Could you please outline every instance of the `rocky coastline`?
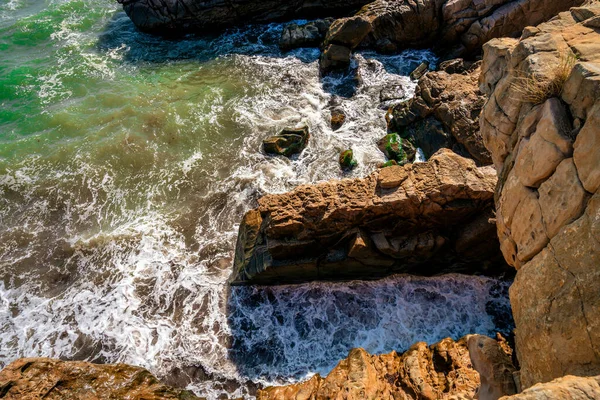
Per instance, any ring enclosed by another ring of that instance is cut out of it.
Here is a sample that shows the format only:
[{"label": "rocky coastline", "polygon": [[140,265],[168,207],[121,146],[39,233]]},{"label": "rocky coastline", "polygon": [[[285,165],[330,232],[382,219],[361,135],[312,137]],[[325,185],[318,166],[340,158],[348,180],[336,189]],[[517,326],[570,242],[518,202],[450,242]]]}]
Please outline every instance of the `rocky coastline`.
[{"label": "rocky coastline", "polygon": [[[265,195],[240,223],[231,279],[231,285],[277,285],[313,281],[375,279],[398,273],[428,276],[453,273],[516,277],[509,292],[516,328],[509,340],[476,335],[444,340],[432,345],[420,341],[401,354],[370,355],[364,349],[354,349],[325,378],[319,375],[292,385],[258,389],[257,399],[520,399],[600,399],[600,127],[600,3],[575,0],[561,2],[541,0],[436,0],[313,2],[191,1],[118,0],[140,30],[162,34],[199,32],[233,26],[249,19],[259,22],[306,17],[344,16],[310,28],[296,25],[285,31],[284,50],[306,45],[322,46],[321,66],[324,72],[347,67],[353,50],[366,47],[389,53],[408,47],[445,46],[447,55],[471,57],[442,62],[436,71],[423,73],[413,98],[387,110],[388,132],[399,137],[398,152],[403,140],[423,150],[428,161],[413,164],[414,157],[387,158],[399,165],[385,166],[366,177],[304,185],[288,193]],[[31,358],[16,360],[0,372],[0,399],[200,399],[191,392],[165,385],[141,367]],[[308,127],[286,131],[262,143],[266,152],[287,156],[301,152],[310,136]],[[482,52],[480,61],[471,56]]]}]

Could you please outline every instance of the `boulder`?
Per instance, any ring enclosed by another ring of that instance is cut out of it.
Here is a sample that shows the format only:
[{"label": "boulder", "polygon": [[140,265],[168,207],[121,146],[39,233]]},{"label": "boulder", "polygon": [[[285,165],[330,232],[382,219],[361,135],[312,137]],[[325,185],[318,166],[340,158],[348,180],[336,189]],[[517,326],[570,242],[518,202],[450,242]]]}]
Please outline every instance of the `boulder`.
[{"label": "boulder", "polygon": [[[511,304],[516,325],[515,338],[522,387],[527,388],[541,382],[547,382],[567,374],[592,376],[600,374],[600,231],[600,180],[600,117],[600,31],[589,24],[600,15],[600,4],[596,2],[586,7],[574,8],[541,25],[526,29],[519,40],[493,40],[485,45],[480,89],[488,95],[480,120],[482,135],[500,177],[495,197],[497,209],[497,230],[505,260],[519,270],[510,291]],[[575,396],[575,389],[557,389],[557,385],[550,384],[551,390],[537,385],[514,398],[596,398]],[[542,85],[549,81],[558,88],[534,103],[526,92],[537,88],[527,85],[532,82]],[[558,397],[543,397],[556,390]]]},{"label": "boulder", "polygon": [[162,383],[145,369],[122,364],[108,365],[93,364],[86,362],[63,361],[45,358],[23,358],[13,362],[0,371],[0,393],[2,398],[7,400],[30,399],[62,400],[66,399],[79,400],[96,399],[100,400],[123,399],[187,400],[200,400],[192,392],[167,386]]},{"label": "boulder", "polygon": [[165,35],[179,35],[192,32],[199,33],[209,33],[230,27],[252,23],[260,23],[307,18],[351,15],[370,0],[329,0],[325,2],[317,2],[305,0],[295,0],[281,1],[269,0],[265,1],[249,0],[116,0],[122,4],[126,12],[138,29],[147,32]]},{"label": "boulder", "polygon": [[351,56],[351,52],[350,48],[343,46],[335,44],[329,44],[324,50],[320,58],[320,69],[322,73],[327,73],[333,70],[340,69],[346,69],[350,64]]},{"label": "boulder", "polygon": [[379,148],[389,160],[393,160],[397,162],[398,165],[402,165],[408,162],[412,162],[415,158],[416,150],[412,144],[406,139],[402,139],[397,133],[391,133],[379,140],[377,144]]},{"label": "boulder", "polygon": [[472,232],[484,231],[480,216],[491,211],[496,178],[493,168],[485,167],[477,168],[472,160],[465,159],[449,150],[440,150],[429,162],[383,168],[364,178],[325,182],[314,185],[303,185],[288,193],[263,196],[260,200],[258,208],[248,212],[240,225],[231,283],[235,285],[250,284],[278,284],[318,280],[373,279],[394,273],[408,273],[427,275],[454,272],[477,273],[499,275],[506,271],[494,235],[494,220],[489,217],[482,223],[488,227],[489,237],[473,240]]},{"label": "boulder", "polygon": [[323,41],[328,30],[333,20],[328,18],[308,22],[302,25],[296,24],[294,23],[286,25],[283,30],[279,42],[279,46],[282,51],[288,51],[296,48],[309,47],[319,47]]},{"label": "boulder", "polygon": [[[426,156],[430,156],[441,147],[458,148],[460,152],[473,158],[481,165],[491,164],[491,157],[483,142],[480,132],[479,115],[484,104],[485,96],[479,91],[478,82],[480,71],[479,66],[474,67],[461,73],[450,74],[444,71],[431,72],[421,78],[416,88],[414,97],[408,101],[397,105],[391,108],[388,113],[388,130],[394,132],[398,132],[404,137],[411,137],[417,147],[422,148]],[[455,63],[464,63],[461,59]]]},{"label": "boulder", "polygon": [[429,62],[425,61],[415,68],[410,74],[410,78],[414,80],[418,80],[421,78],[428,72],[429,68]]},{"label": "boulder", "polygon": [[263,149],[267,154],[282,155],[288,157],[294,154],[298,154],[305,148],[308,143],[309,137],[310,136],[308,126],[296,129],[284,129],[278,135],[268,138],[263,141]]},{"label": "boulder", "polygon": [[480,386],[477,391],[477,400],[496,400],[503,396],[517,394],[517,389],[514,378],[516,370],[511,359],[512,353],[508,353],[506,349],[512,350],[502,342],[501,336],[500,341],[481,335],[469,335],[467,340],[469,353],[473,367],[480,374]]},{"label": "boulder", "polygon": [[336,131],[340,129],[344,124],[346,120],[346,115],[343,109],[339,108],[335,108],[331,110],[331,117],[330,122],[332,130]]},{"label": "boulder", "polygon": [[431,400],[472,399],[479,384],[479,375],[471,366],[466,337],[456,341],[448,338],[430,346],[423,342],[418,342],[401,355],[394,352],[381,355],[371,355],[362,349],[352,349],[347,358],[343,360],[324,378],[317,374],[307,381],[282,387],[269,387],[258,392],[257,400],[304,399],[384,399]]}]

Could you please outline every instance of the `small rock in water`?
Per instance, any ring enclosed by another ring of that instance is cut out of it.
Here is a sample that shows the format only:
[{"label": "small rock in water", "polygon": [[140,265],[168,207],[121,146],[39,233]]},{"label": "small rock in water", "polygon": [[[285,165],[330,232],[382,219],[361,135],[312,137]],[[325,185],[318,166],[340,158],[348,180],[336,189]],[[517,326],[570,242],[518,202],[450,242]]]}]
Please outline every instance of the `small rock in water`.
[{"label": "small rock in water", "polygon": [[393,160],[401,165],[414,160],[416,152],[415,147],[407,140],[402,138],[396,133],[392,133],[387,135],[378,141],[378,147],[385,155],[389,160]]},{"label": "small rock in water", "polygon": [[391,102],[402,100],[406,94],[404,89],[402,85],[398,84],[397,85],[393,85],[383,88],[380,93],[380,102],[384,105],[389,106]]},{"label": "small rock in water", "polygon": [[340,154],[339,160],[340,166],[345,170],[350,170],[357,166],[357,162],[353,156],[353,150],[349,149],[344,151]]},{"label": "small rock in water", "polygon": [[379,169],[398,165],[398,163],[394,160],[390,160],[384,163],[380,163],[378,166]]},{"label": "small rock in water", "polygon": [[287,128],[281,131],[280,134],[269,138],[263,141],[263,149],[268,154],[283,155],[288,157],[294,154],[300,153],[305,148],[308,143],[309,135],[309,127],[305,126],[297,129],[291,129]]},{"label": "small rock in water", "polygon": [[343,110],[338,108],[337,109],[333,109],[331,112],[331,128],[335,131],[341,128],[345,122],[346,120],[346,116]]},{"label": "small rock in water", "polygon": [[428,72],[429,68],[429,62],[425,61],[424,60],[417,68],[411,72],[410,77],[413,80],[418,80]]}]

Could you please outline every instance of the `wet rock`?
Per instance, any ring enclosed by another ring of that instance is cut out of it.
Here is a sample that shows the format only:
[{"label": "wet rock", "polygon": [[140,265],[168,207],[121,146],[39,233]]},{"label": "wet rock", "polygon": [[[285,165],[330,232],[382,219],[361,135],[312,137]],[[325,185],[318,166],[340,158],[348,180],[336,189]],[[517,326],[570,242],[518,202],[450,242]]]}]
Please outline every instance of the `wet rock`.
[{"label": "wet rock", "polygon": [[320,69],[322,73],[327,73],[334,70],[345,69],[349,67],[350,63],[351,55],[351,51],[349,47],[342,46],[335,44],[331,44],[326,47],[321,56],[320,61]]},{"label": "wet rock", "polygon": [[273,0],[262,1],[252,0],[118,0],[137,28],[146,32],[165,35],[178,35],[191,32],[208,33],[227,28],[251,23],[255,24],[307,18],[351,15],[370,0],[333,0],[318,3],[302,0],[277,1]]},{"label": "wet rock", "polygon": [[429,62],[425,61],[418,66],[410,73],[410,78],[413,80],[418,80],[421,78],[428,72],[429,68]]},{"label": "wet rock", "polygon": [[339,160],[340,166],[345,170],[350,170],[357,166],[357,162],[354,158],[352,149],[350,149],[343,151],[340,155]]},{"label": "wet rock", "polygon": [[344,124],[346,120],[346,116],[344,110],[340,108],[334,108],[331,112],[331,118],[330,122],[332,130],[336,131],[340,129]]},{"label": "wet rock", "polygon": [[[481,251],[456,245],[465,240],[463,235],[456,235],[460,227],[470,225],[482,214],[491,210],[496,178],[495,171],[488,167],[477,168],[472,161],[445,149],[432,156],[429,162],[383,168],[365,178],[326,182],[314,185],[303,185],[288,193],[261,197],[258,208],[247,213],[240,226],[231,284],[274,284],[321,280],[338,280],[358,278],[372,279],[398,272],[428,275],[449,272],[484,273],[489,275],[502,274],[505,270],[492,228],[489,237],[475,245],[492,250]],[[493,227],[493,220],[486,223]]]},{"label": "wet rock", "polygon": [[357,47],[371,30],[371,26],[368,21],[358,16],[349,18],[336,20],[332,23],[326,36],[326,44],[337,44],[348,48],[352,50]]},{"label": "wet rock", "polygon": [[163,384],[145,369],[122,364],[108,365],[102,365],[83,362],[71,362],[45,358],[23,358],[12,362],[0,372],[0,392],[5,400],[30,399],[46,399],[50,400],[79,399],[140,399],[173,400],[201,400],[191,392],[167,386]]},{"label": "wet rock", "polygon": [[378,166],[379,169],[393,166],[397,166],[399,164],[394,160],[389,160],[383,163],[380,163]]},{"label": "wet rock", "polygon": [[362,349],[353,349],[345,360],[343,360],[324,378],[317,374],[308,381],[281,387],[269,387],[257,393],[258,400],[293,399],[333,399],[340,398],[352,400],[367,399],[444,400],[473,398],[479,383],[479,376],[471,366],[466,337],[457,341],[448,338],[430,346],[423,342],[417,343],[400,356],[396,352],[380,355],[371,355]]},{"label": "wet rock", "polygon": [[300,153],[305,148],[308,143],[309,137],[310,136],[308,127],[304,127],[297,129],[285,129],[280,132],[280,134],[269,138],[263,141],[263,148],[266,153],[269,154],[289,156]]},{"label": "wet rock", "polygon": [[478,82],[480,68],[476,68],[465,74],[449,74],[444,71],[430,72],[420,79],[413,98],[408,101],[395,106],[389,111],[388,122],[388,129],[393,132],[398,132],[404,137],[411,137],[417,146],[423,149],[427,157],[442,147],[453,148],[457,145],[464,147],[467,153],[481,165],[487,165],[491,163],[490,152],[485,148],[480,131],[479,116],[485,101],[485,96],[479,91]]},{"label": "wet rock", "polygon": [[387,107],[393,103],[402,100],[406,95],[403,85],[397,84],[399,85],[391,85],[384,88],[380,91],[380,103]]},{"label": "wet rock", "polygon": [[416,152],[415,147],[406,139],[402,139],[397,133],[391,133],[379,140],[377,144],[379,149],[382,151],[389,160],[394,160],[400,165],[414,160]]},{"label": "wet rock", "polygon": [[[592,376],[600,374],[600,283],[598,272],[600,228],[600,195],[596,179],[600,174],[600,36],[598,29],[587,26],[586,22],[600,14],[599,3],[561,13],[551,21],[525,30],[519,40],[495,39],[485,45],[480,88],[489,96],[482,111],[480,122],[483,139],[492,156],[499,178],[496,194],[497,216],[497,230],[505,259],[518,270],[510,291],[511,304],[516,325],[515,336],[517,358],[521,367],[520,380],[524,388],[568,374]],[[557,392],[556,398],[595,398],[595,394],[578,395],[573,387],[553,384],[538,385],[513,398],[540,398]],[[563,88],[535,104],[523,95],[523,83],[535,76],[539,78],[538,84],[543,85],[545,80],[551,80]],[[566,63],[573,51],[578,56],[574,63]]]},{"label": "wet rock", "polygon": [[317,47],[321,45],[330,26],[333,21],[332,19],[321,19],[319,20],[312,21],[303,25],[293,24],[286,25],[283,30],[279,42],[279,46],[282,51],[288,51],[296,48],[309,47]]}]

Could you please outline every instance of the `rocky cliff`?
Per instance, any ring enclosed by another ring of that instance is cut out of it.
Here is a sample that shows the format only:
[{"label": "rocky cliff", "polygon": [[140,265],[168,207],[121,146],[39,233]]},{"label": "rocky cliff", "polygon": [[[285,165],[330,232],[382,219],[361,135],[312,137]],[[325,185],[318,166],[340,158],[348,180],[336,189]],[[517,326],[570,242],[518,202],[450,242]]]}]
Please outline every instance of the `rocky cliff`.
[{"label": "rocky cliff", "polygon": [[573,9],[538,27],[526,29],[520,39],[496,39],[485,45],[480,89],[489,96],[480,118],[481,132],[500,176],[496,197],[498,234],[505,259],[518,270],[510,295],[516,326],[516,348],[521,367],[521,380],[524,387],[566,375],[600,375],[600,194],[597,190],[600,186],[600,4]]},{"label": "rocky cliff", "polygon": [[320,280],[372,279],[399,272],[427,275],[454,272],[479,273],[499,275],[504,272],[504,262],[498,256],[492,202],[496,179],[495,171],[490,167],[476,167],[473,161],[462,157],[446,149],[441,149],[428,162],[383,168],[366,178],[327,182],[315,185],[300,186],[290,193],[263,196],[259,201],[259,207],[247,213],[240,226],[231,284],[273,284]]}]

